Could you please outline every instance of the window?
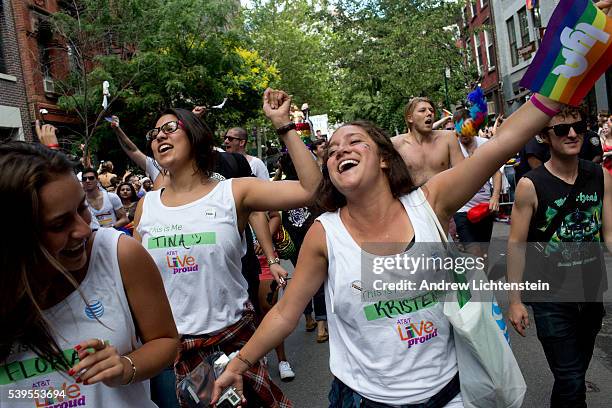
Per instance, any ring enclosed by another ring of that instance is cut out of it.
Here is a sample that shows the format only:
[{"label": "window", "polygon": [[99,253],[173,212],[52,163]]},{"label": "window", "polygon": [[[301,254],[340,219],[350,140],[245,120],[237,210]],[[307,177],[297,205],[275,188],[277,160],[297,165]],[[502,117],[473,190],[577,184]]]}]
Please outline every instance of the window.
[{"label": "window", "polygon": [[487,61],[488,61],[488,69],[491,70],[495,69],[496,59],[495,47],[493,39],[488,29],[484,31],[484,32]]},{"label": "window", "polygon": [[488,5],[489,1],[487,0],[480,0],[480,8],[481,10]]},{"label": "window", "polygon": [[470,2],[471,18],[473,18],[477,15],[476,0],[469,0]]},{"label": "window", "polygon": [[506,21],[507,26],[508,36],[510,47],[511,60],[512,66],[518,65],[518,52],[516,35],[514,19],[512,17]]},{"label": "window", "polygon": [[536,28],[538,28],[542,27],[541,17],[540,12],[538,5],[531,10],[532,15],[532,19]]},{"label": "window", "polygon": [[524,7],[519,10],[518,14],[519,24],[521,39],[521,47],[524,47],[529,44],[529,28],[527,14],[526,7]]},{"label": "window", "polygon": [[476,61],[477,66],[479,75],[483,75],[482,74],[484,70],[483,59],[481,48],[481,43],[480,38],[478,33],[474,33],[474,45]]},{"label": "window", "polygon": [[13,128],[4,127],[0,127],[0,143],[5,142],[6,142],[17,139],[19,129]]},{"label": "window", "polygon": [[5,58],[4,60],[3,38],[3,29],[6,25],[4,23],[4,16],[3,3],[4,2],[0,1],[0,73],[7,73],[6,69]]}]

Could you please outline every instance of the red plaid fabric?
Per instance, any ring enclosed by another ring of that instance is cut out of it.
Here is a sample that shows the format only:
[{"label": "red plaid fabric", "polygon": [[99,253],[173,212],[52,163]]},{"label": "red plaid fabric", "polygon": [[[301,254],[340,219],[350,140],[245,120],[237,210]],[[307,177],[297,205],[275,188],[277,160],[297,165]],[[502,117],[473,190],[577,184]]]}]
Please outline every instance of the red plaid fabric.
[{"label": "red plaid fabric", "polygon": [[[237,323],[212,336],[205,335],[199,336],[184,336],[181,340],[181,348],[174,366],[177,384],[190,372],[196,368],[206,357],[215,352],[222,351],[227,355],[242,348],[254,333],[256,328],[254,322],[255,317],[253,311],[247,311]],[[247,407],[282,408],[293,408],[292,403],[283,393],[277,385],[273,383],[265,366],[258,362],[244,374],[243,378]],[[182,408],[187,407],[179,395],[179,401]]]}]

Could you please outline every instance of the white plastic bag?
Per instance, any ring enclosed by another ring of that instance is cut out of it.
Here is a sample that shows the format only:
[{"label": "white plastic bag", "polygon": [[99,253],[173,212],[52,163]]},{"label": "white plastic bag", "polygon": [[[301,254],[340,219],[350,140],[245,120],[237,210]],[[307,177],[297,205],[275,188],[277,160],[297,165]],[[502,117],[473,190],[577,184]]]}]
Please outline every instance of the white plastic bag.
[{"label": "white plastic bag", "polygon": [[[520,408],[526,392],[526,384],[509,344],[509,338],[502,312],[492,292],[473,290],[467,293],[453,292],[448,295],[444,307],[444,314],[452,325],[458,365],[461,394],[464,406],[468,408]],[[465,282],[488,282],[484,271],[474,269],[463,275],[455,275]],[[442,228],[436,215],[425,200],[426,205],[449,252],[453,252],[448,246],[448,239]]]},{"label": "white plastic bag", "polygon": [[[508,342],[507,335],[507,328],[499,307],[492,293],[472,291],[472,299],[460,309],[458,301],[448,301],[444,304],[444,312],[453,327],[454,339],[458,364],[462,398],[465,408],[521,408],[526,390],[526,385],[520,369]],[[483,272],[482,277],[486,279]]]}]

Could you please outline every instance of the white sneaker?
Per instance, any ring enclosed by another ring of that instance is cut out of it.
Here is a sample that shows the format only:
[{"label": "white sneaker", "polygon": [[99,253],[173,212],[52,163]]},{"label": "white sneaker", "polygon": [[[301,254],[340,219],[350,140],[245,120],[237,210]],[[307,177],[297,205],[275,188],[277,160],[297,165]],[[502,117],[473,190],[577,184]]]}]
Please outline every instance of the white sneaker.
[{"label": "white sneaker", "polygon": [[279,369],[280,377],[281,381],[288,382],[293,380],[295,376],[295,374],[292,369],[288,361],[280,361],[279,364]]}]

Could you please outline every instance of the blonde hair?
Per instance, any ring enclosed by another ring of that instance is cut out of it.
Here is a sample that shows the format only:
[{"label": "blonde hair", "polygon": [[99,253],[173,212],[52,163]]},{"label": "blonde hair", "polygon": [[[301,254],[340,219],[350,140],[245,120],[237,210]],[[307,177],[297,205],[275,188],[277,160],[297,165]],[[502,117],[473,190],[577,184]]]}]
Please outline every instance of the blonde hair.
[{"label": "blonde hair", "polygon": [[408,117],[412,115],[412,114],[416,108],[417,104],[423,102],[430,104],[434,110],[434,115],[436,112],[436,108],[432,100],[426,97],[412,97],[406,105],[404,109],[404,117],[407,128],[410,129],[410,125],[408,121]]}]

